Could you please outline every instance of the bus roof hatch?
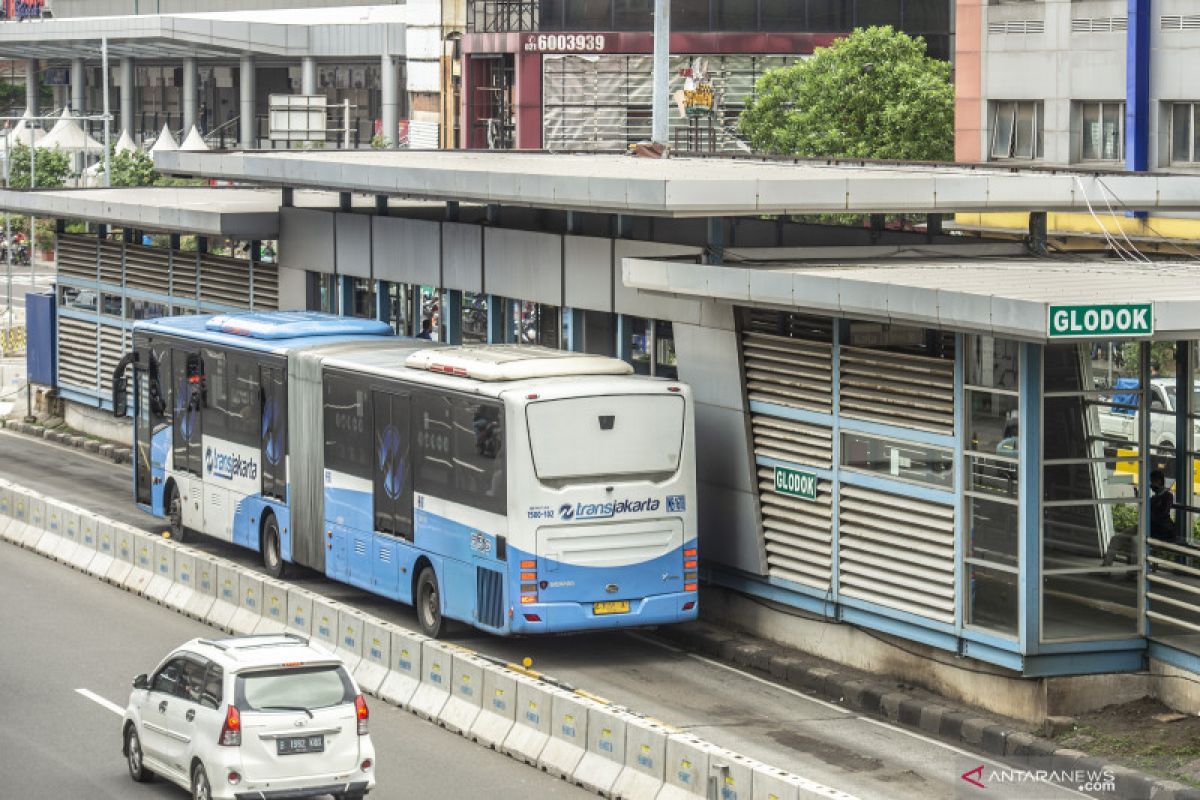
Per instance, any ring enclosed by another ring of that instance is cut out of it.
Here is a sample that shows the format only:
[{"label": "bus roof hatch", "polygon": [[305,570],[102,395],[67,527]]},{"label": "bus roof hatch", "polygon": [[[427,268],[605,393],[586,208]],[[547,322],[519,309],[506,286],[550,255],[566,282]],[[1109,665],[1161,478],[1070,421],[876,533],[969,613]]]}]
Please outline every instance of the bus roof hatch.
[{"label": "bus roof hatch", "polygon": [[368,335],[390,336],[395,334],[388,324],[381,321],[341,316],[309,311],[264,311],[243,313],[215,315],[206,322],[205,328],[210,331],[269,340],[321,336]]},{"label": "bus roof hatch", "polygon": [[484,381],[508,381],[547,377],[586,375],[625,375],[633,373],[633,368],[624,361],[609,357],[561,351],[539,346],[513,345],[491,345],[430,348],[410,354],[405,361],[407,367]]}]

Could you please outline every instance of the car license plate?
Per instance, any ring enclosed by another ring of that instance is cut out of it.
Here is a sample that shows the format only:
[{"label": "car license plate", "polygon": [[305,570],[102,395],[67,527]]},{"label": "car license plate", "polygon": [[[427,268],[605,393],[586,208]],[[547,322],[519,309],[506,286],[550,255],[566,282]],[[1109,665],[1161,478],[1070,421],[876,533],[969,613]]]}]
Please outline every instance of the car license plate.
[{"label": "car license plate", "polygon": [[607,601],[595,602],[593,608],[594,614],[599,615],[626,613],[630,612],[630,601],[626,600],[621,600],[617,601]]},{"label": "car license plate", "polygon": [[277,755],[283,755],[324,752],[324,735],[311,735],[313,736],[283,737],[277,739]]}]

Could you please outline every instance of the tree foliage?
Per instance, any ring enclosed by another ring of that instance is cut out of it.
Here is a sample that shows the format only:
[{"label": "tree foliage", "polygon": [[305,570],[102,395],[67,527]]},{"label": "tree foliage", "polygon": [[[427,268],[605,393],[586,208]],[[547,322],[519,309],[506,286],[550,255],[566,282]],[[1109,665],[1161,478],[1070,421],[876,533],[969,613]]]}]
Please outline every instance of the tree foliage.
[{"label": "tree foliage", "polygon": [[[35,188],[58,188],[63,187],[71,170],[71,158],[67,153],[56,149],[39,149],[34,160]],[[26,189],[30,187],[30,166],[31,157],[30,148],[22,143],[14,143],[10,152],[9,183],[10,188]]]},{"label": "tree foliage", "polygon": [[[140,150],[124,150],[110,154],[110,163],[112,171],[110,183],[111,187],[136,187],[153,185],[159,177],[151,157],[146,153]],[[103,175],[103,166],[100,173]]]},{"label": "tree foliage", "polygon": [[953,155],[954,92],[948,63],[925,56],[925,42],[885,26],[860,29],[790,66],[766,72],[757,82],[755,92],[738,121],[740,129],[757,151],[806,157],[839,157],[920,160],[950,160]]}]

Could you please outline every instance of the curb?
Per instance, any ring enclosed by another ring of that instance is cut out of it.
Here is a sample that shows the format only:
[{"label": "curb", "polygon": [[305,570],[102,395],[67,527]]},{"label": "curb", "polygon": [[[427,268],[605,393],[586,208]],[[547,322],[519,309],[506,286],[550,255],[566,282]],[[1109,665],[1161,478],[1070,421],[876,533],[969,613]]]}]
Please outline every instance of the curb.
[{"label": "curb", "polygon": [[1116,777],[1117,795],[1128,800],[1200,800],[1200,790],[1166,779],[1158,778],[1072,749],[1060,747],[1053,741],[1000,724],[966,707],[952,707],[914,696],[893,683],[812,664],[818,659],[774,643],[702,622],[657,629],[656,635],[677,647],[764,674],[777,682],[925,734],[966,744],[996,758],[1031,757],[1050,759],[1054,770],[1082,769],[1109,772]]},{"label": "curb", "polygon": [[101,442],[84,436],[46,428],[40,424],[9,420],[0,420],[0,428],[34,438],[40,438],[95,454],[119,464],[131,462],[132,455],[131,448]]},{"label": "curb", "polygon": [[232,634],[295,632],[321,644],[341,658],[366,694],[411,712],[462,736],[614,800],[696,800],[719,795],[728,798],[773,797],[782,800],[856,800],[852,795],[767,765],[533,671],[448,643],[437,641],[311,591],[269,577],[235,563],[109,519],[0,478],[0,538]]}]

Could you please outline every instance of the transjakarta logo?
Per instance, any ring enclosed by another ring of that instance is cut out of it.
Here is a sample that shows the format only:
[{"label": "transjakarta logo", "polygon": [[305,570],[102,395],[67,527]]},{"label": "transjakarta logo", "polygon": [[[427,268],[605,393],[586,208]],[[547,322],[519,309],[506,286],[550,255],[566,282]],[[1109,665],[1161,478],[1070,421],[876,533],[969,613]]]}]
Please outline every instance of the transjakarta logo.
[{"label": "transjakarta logo", "polygon": [[559,510],[559,517],[564,520],[585,520],[610,518],[624,514],[658,511],[661,505],[659,500],[651,498],[642,500],[630,500],[610,501],[602,503],[591,503],[563,504]]},{"label": "transjakarta logo", "polygon": [[206,473],[213,476],[230,480],[236,477],[254,480],[258,478],[258,467],[253,458],[245,459],[234,454],[218,452],[210,445],[205,451],[205,465]]}]

